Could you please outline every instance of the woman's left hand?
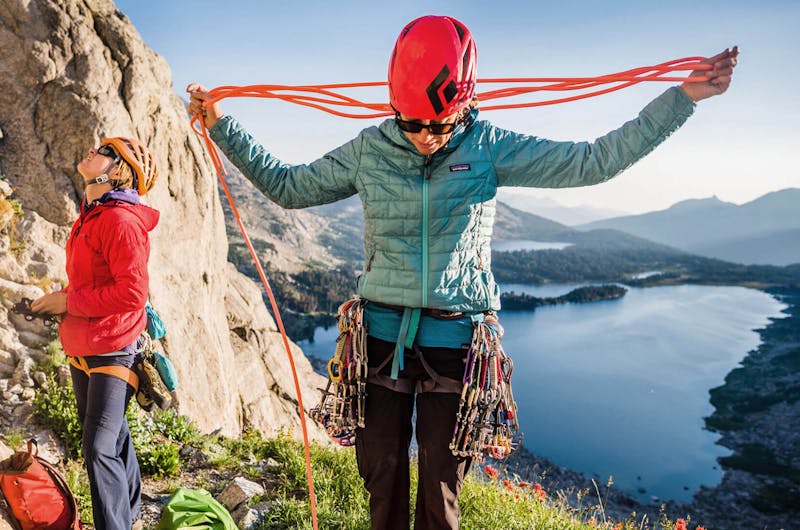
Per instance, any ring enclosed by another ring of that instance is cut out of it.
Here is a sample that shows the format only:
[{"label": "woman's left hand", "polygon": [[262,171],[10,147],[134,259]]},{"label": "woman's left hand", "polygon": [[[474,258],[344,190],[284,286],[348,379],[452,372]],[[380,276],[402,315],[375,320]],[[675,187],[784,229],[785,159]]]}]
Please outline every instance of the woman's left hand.
[{"label": "woman's left hand", "polygon": [[701,62],[700,64],[710,64],[714,68],[710,70],[696,70],[691,73],[690,77],[706,76],[709,80],[702,82],[684,82],[681,87],[695,102],[724,93],[728,88],[730,84],[733,70],[737,63],[738,47],[735,46],[731,49],[727,49],[715,56]]},{"label": "woman's left hand", "polygon": [[37,313],[56,315],[60,315],[67,312],[67,294],[63,291],[59,291],[47,294],[35,300],[31,304],[31,310]]}]

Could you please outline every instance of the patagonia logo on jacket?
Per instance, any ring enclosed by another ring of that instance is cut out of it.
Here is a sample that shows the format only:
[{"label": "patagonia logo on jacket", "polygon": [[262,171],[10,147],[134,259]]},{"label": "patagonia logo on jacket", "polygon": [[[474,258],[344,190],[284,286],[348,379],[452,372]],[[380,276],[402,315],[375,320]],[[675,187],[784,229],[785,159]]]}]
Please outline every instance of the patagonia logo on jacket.
[{"label": "patagonia logo on jacket", "polygon": [[471,168],[470,164],[466,163],[464,164],[460,164],[450,165],[449,168],[450,172],[454,172],[461,171],[470,170]]}]

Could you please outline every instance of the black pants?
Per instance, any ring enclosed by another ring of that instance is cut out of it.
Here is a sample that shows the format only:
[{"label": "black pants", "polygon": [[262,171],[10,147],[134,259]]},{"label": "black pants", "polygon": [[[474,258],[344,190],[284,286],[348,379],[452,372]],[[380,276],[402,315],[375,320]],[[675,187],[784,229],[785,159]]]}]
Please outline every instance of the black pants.
[{"label": "black pants", "polygon": [[[94,525],[97,530],[130,530],[133,522],[139,518],[141,489],[140,472],[125,414],[128,403],[133,394],[133,388],[120,379],[109,375],[96,373],[90,376],[72,366],[71,371],[79,418],[83,427],[82,435],[83,453],[90,483]],[[113,365],[129,367],[133,364],[134,355],[106,357],[96,356],[85,358],[90,368]]]},{"label": "black pants", "polygon": [[[415,530],[459,529],[459,515],[458,496],[472,459],[453,456],[449,448],[455,425],[455,421],[460,395],[453,393],[434,392],[408,393],[394,391],[377,384],[368,383],[365,410],[365,428],[356,430],[356,450],[359,472],[370,495],[371,529],[376,530],[408,530],[410,525],[409,502],[409,448],[412,432],[412,416],[416,398],[416,434],[419,451],[419,479],[415,515]],[[466,349],[424,348],[421,353],[428,365],[439,375],[460,381],[463,375]],[[389,356],[393,355],[394,344],[369,337],[367,346],[370,367],[377,367]],[[420,381],[431,379],[415,352],[406,349],[405,368],[399,378]],[[380,372],[389,375],[391,362]]]}]

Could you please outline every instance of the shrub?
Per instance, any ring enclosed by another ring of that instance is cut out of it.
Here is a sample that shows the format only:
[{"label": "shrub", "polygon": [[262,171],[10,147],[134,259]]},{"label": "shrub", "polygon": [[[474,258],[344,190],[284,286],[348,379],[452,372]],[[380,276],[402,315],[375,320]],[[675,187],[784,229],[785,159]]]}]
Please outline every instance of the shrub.
[{"label": "shrub", "polygon": [[[180,416],[173,411],[157,412],[154,419],[148,416],[140,408],[129,406],[126,415],[136,453],[143,473],[159,477],[175,477],[180,471],[180,442],[185,442],[198,436],[196,429],[185,416]],[[34,409],[39,420],[65,442],[69,458],[79,459],[82,453],[82,427],[79,419],[72,385],[61,386],[57,384],[53,373],[48,376],[47,392],[38,392],[34,399]]]},{"label": "shrub", "polygon": [[54,339],[44,347],[44,351],[46,354],[46,358],[40,363],[38,368],[49,374],[55,374],[58,367],[67,364],[67,357],[61,346],[60,340]]},{"label": "shrub", "polygon": [[80,517],[80,521],[89,525],[93,525],[93,517],[91,499],[91,491],[87,472],[80,462],[76,461],[72,461],[67,463],[64,474],[65,479],[70,489],[76,498],[78,505]]},{"label": "shrub", "polygon": [[70,458],[76,458],[81,455],[82,437],[82,428],[78,416],[72,385],[60,386],[55,379],[55,375],[49,374],[47,382],[47,392],[38,391],[34,399],[34,410],[40,421],[64,441]]},{"label": "shrub", "polygon": [[127,411],[126,416],[137,457],[142,472],[159,478],[177,476],[180,472],[181,467],[180,456],[180,447],[173,441],[158,432],[154,419],[137,407],[129,407]]},{"label": "shrub", "polygon": [[26,437],[24,432],[18,429],[14,429],[6,432],[3,437],[7,446],[14,450],[16,450],[23,446],[24,442],[26,441]]},{"label": "shrub", "polygon": [[162,411],[158,410],[152,414],[154,427],[164,436],[168,439],[184,444],[190,444],[195,443],[200,439],[200,434],[196,426],[192,424],[188,417],[181,415],[173,409]]}]

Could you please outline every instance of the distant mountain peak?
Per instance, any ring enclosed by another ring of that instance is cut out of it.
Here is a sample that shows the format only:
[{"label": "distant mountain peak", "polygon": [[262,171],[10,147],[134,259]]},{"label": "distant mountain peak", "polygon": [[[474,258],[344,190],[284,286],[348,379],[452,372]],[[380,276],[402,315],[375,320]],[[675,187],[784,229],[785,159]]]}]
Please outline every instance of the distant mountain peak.
[{"label": "distant mountain peak", "polygon": [[734,203],[723,201],[715,195],[711,196],[712,197],[687,199],[674,204],[667,210],[693,209],[725,206],[737,207]]}]

